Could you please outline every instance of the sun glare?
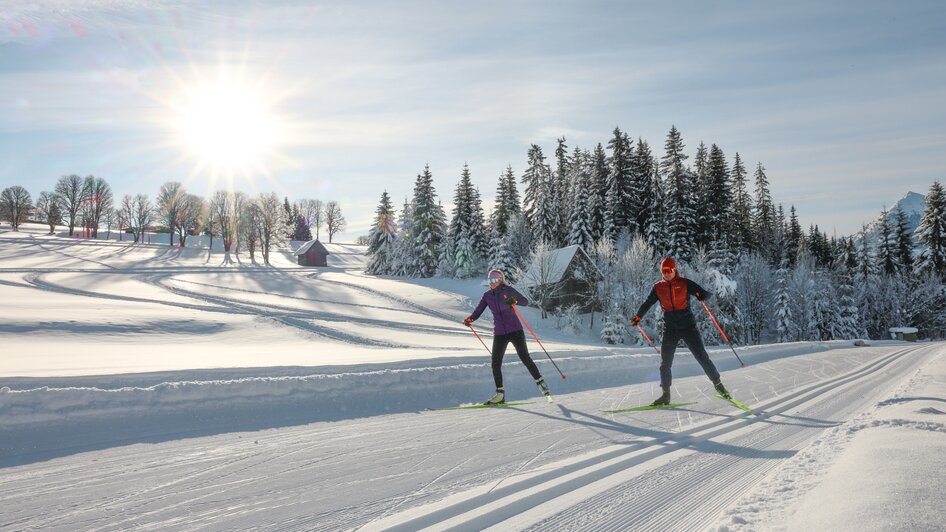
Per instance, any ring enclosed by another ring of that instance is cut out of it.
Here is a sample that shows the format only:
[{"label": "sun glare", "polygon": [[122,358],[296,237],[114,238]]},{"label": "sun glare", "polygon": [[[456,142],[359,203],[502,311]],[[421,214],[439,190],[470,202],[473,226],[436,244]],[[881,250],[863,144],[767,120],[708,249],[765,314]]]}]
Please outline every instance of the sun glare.
[{"label": "sun glare", "polygon": [[215,83],[197,86],[184,91],[175,120],[178,131],[179,141],[190,156],[196,158],[202,168],[210,167],[216,173],[244,173],[264,166],[267,155],[272,154],[278,146],[281,132],[277,118],[270,109],[272,102],[257,89],[238,82],[219,81]]}]

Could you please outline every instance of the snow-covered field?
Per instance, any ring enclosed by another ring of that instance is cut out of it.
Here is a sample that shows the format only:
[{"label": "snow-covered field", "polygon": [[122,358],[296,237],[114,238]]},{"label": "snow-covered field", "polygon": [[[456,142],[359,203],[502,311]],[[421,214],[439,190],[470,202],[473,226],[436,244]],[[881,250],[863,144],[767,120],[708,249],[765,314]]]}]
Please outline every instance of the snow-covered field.
[{"label": "snow-covered field", "polygon": [[[696,404],[672,410],[611,414],[603,411],[648,403],[656,395],[657,357],[650,349],[613,348],[555,333],[531,308],[523,312],[569,379],[563,380],[532,341],[533,355],[556,394],[556,404],[546,404],[513,354],[505,369],[509,399],[528,403],[506,409],[435,411],[426,409],[484,400],[493,389],[486,351],[461,323],[484,289],[477,281],[378,279],[361,274],[361,247],[332,244],[329,269],[300,268],[289,253],[275,254],[271,268],[251,263],[245,255],[231,265],[196,241],[186,249],[46,236],[43,227],[28,225],[18,233],[0,230],[0,530],[248,529],[273,530],[399,530],[943,530],[946,526],[942,497],[946,487],[946,349],[943,343],[874,342],[863,348],[850,342],[802,343],[740,348],[747,367],[741,370],[728,348],[710,348],[727,385],[754,410],[750,415],[713,396],[708,381],[684,349],[675,362],[674,398]],[[489,332],[489,320],[480,320],[478,330]]]}]

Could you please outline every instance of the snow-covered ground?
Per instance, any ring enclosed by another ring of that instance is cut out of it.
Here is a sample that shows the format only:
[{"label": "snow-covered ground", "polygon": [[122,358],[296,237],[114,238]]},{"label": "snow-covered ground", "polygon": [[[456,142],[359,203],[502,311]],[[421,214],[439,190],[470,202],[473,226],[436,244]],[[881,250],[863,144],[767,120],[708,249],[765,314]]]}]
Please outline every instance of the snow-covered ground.
[{"label": "snow-covered ground", "polygon": [[[943,530],[946,525],[941,493],[946,492],[946,350],[943,343],[876,342],[861,348],[850,342],[802,343],[740,348],[747,367],[741,370],[727,347],[710,349],[728,387],[754,410],[750,415],[717,398],[696,363],[683,350],[674,364],[674,398],[696,404],[672,410],[611,414],[603,410],[646,404],[656,395],[657,357],[651,349],[609,347],[555,333],[531,308],[523,312],[569,379],[563,381],[533,341],[533,355],[556,394],[556,404],[545,404],[513,353],[504,369],[510,399],[528,403],[506,409],[433,411],[426,409],[484,400],[492,389],[487,352],[461,323],[484,289],[477,281],[379,279],[361,274],[361,247],[332,244],[329,269],[298,268],[290,252],[275,254],[271,267],[251,263],[245,255],[231,265],[196,241],[186,249],[46,236],[42,227],[27,225],[22,232],[0,231],[0,530],[238,529],[287,530],[394,529],[541,530]],[[476,323],[488,341],[489,319]]]}]

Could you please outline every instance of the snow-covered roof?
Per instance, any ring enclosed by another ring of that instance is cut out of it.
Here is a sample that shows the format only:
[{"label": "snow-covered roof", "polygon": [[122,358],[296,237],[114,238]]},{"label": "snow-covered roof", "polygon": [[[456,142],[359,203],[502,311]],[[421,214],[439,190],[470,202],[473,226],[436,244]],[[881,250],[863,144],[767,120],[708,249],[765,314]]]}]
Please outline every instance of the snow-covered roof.
[{"label": "snow-covered roof", "polygon": [[327,255],[331,253],[317,240],[310,240],[304,244],[299,248],[295,251],[295,255],[302,255],[309,251],[315,244]]},{"label": "snow-covered roof", "polygon": [[526,287],[530,287],[560,282],[576,254],[580,253],[590,260],[582,248],[577,244],[549,251],[545,256],[536,257],[523,276],[521,282]]},{"label": "snow-covered roof", "polygon": [[893,327],[889,328],[889,332],[894,333],[902,333],[906,334],[911,333],[918,333],[918,329],[913,327]]}]

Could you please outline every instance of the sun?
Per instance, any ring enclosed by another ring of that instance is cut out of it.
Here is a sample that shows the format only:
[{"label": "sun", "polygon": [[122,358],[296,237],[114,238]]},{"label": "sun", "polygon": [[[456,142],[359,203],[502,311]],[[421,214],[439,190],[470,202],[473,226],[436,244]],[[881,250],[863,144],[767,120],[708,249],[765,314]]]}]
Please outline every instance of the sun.
[{"label": "sun", "polygon": [[209,82],[202,82],[181,88],[181,95],[176,99],[175,114],[171,119],[177,143],[182,147],[189,157],[197,160],[197,169],[204,171],[209,170],[215,174],[246,174],[265,169],[267,160],[273,158],[284,139],[284,127],[273,108],[276,101],[262,86],[249,84],[243,81],[223,78]]}]

